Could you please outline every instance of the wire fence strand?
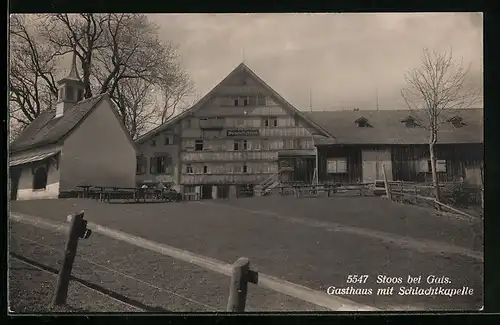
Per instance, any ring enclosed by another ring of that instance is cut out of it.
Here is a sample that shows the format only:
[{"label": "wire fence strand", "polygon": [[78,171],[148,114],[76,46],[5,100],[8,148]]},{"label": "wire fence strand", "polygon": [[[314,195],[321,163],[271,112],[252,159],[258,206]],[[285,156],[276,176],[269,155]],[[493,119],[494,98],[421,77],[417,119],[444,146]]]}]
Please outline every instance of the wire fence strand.
[{"label": "wire fence strand", "polygon": [[[144,311],[144,310],[138,307],[125,302],[121,300],[117,299],[98,290],[94,289],[79,282],[76,282],[80,285],[94,292],[96,292],[112,300],[120,303],[127,306],[131,307],[140,311]],[[38,266],[23,260],[17,257],[14,256],[10,256],[20,262],[35,268],[49,274],[54,275],[58,275],[53,273]]]},{"label": "wire fence strand", "polygon": [[[148,282],[118,271],[95,262],[80,255],[78,255],[80,259],[89,263],[95,266],[99,267],[108,271],[136,281],[144,284],[148,286],[167,293],[182,299],[217,312],[218,308],[208,305],[188,297],[184,296],[166,288],[160,287]],[[38,246],[46,248],[50,250],[59,252],[60,253],[64,253],[64,250],[43,244],[37,241],[21,236],[14,236],[21,239],[32,243]],[[73,271],[73,274],[79,277],[82,277],[78,273]]]}]

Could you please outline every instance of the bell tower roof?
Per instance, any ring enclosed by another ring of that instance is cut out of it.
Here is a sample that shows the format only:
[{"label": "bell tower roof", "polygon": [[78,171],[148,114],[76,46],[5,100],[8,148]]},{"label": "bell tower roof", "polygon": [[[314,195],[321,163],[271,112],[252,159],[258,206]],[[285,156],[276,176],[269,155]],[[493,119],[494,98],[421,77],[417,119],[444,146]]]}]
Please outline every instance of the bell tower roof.
[{"label": "bell tower roof", "polygon": [[58,118],[64,115],[64,112],[72,107],[76,103],[84,99],[84,84],[81,80],[78,74],[76,66],[76,50],[74,50],[72,60],[71,69],[68,75],[57,82],[58,86],[58,101],[56,107],[56,113],[55,118]]},{"label": "bell tower roof", "polygon": [[82,82],[78,74],[76,63],[76,50],[74,50],[73,53],[72,61],[71,65],[71,69],[68,75],[62,79],[58,81],[58,84],[61,84],[69,80],[76,81],[80,83]]}]

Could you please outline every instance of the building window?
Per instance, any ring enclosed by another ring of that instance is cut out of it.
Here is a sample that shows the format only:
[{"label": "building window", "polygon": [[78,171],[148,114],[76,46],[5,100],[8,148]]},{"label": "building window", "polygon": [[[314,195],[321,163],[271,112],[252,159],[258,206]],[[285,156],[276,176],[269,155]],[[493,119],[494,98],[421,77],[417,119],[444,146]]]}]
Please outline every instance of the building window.
[{"label": "building window", "polygon": [[406,127],[418,127],[420,126],[417,122],[412,116],[409,116],[405,118],[400,121],[404,124],[405,124]]},{"label": "building window", "polygon": [[165,145],[169,145],[173,144],[172,137],[171,135],[167,135],[166,137],[165,135],[164,143]]},{"label": "building window", "polygon": [[257,105],[261,106],[265,106],[266,104],[266,97],[264,96],[258,96],[257,99]]},{"label": "building window", "polygon": [[150,158],[150,173],[154,175],[157,174],[169,174],[171,171],[171,157],[169,156],[156,156]]},{"label": "building window", "polygon": [[271,117],[264,119],[264,126],[267,127],[277,127],[278,125],[278,119],[275,117]]},{"label": "building window", "polygon": [[[432,168],[431,161],[430,159],[425,159],[421,161],[420,168],[420,172],[428,173],[432,172]],[[446,160],[436,160],[436,172],[446,172]]]},{"label": "building window", "polygon": [[73,101],[75,99],[74,88],[70,86],[66,86],[66,99],[69,101]]},{"label": "building window", "polygon": [[248,100],[246,97],[243,101],[243,106],[247,106],[248,104]]},{"label": "building window", "polygon": [[78,89],[77,95],[78,93],[77,100],[78,101],[84,100],[83,99],[83,95],[84,93],[82,89]]},{"label": "building window", "polygon": [[242,173],[243,167],[242,165],[234,165],[233,172],[236,173]]},{"label": "building window", "polygon": [[33,180],[33,190],[38,190],[45,189],[47,185],[47,180],[48,176],[47,174],[47,170],[45,166],[40,166],[34,171]]},{"label": "building window", "polygon": [[208,173],[208,167],[209,166],[205,165],[203,167],[203,173],[206,174]]},{"label": "building window", "polygon": [[195,151],[203,151],[203,140],[196,140],[195,143]]},{"label": "building window", "polygon": [[327,160],[327,173],[347,173],[347,158],[330,158],[328,159]]},{"label": "building window", "polygon": [[451,118],[446,121],[450,123],[456,128],[460,128],[467,125],[463,120],[463,118],[459,116],[455,116]]},{"label": "building window", "polygon": [[146,163],[147,161],[145,157],[143,156],[137,156],[136,159],[136,174],[141,175],[139,174],[144,174],[146,171]]},{"label": "building window", "polygon": [[151,146],[156,146],[156,139],[151,139]]},{"label": "building window", "polygon": [[265,139],[263,139],[262,142],[262,150],[268,150],[270,149],[270,145],[269,140]]},{"label": "building window", "polygon": [[257,98],[254,96],[249,96],[248,99],[248,105],[253,106],[255,106],[257,102]]},{"label": "building window", "polygon": [[240,126],[244,126],[245,124],[245,120],[240,118],[235,120],[235,125],[239,127]]},{"label": "building window", "polygon": [[234,106],[238,106],[238,99],[234,99]]},{"label": "building window", "polygon": [[234,141],[234,151],[241,151],[246,150],[248,149],[248,145],[247,140],[238,140]]},{"label": "building window", "polygon": [[194,174],[193,166],[191,164],[187,164],[185,165],[186,167],[186,173],[189,174]]},{"label": "building window", "polygon": [[294,126],[296,126],[296,127],[300,125],[299,120],[299,119],[296,115],[294,118]]},{"label": "building window", "polygon": [[248,172],[248,168],[246,164],[242,166],[244,167],[242,169],[243,173],[247,173]]}]

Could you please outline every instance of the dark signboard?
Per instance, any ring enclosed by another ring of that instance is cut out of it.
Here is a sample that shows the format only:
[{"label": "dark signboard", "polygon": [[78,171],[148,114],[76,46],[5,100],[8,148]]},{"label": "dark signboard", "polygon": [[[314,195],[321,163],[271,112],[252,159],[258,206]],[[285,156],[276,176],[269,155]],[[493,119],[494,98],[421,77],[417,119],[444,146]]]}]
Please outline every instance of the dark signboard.
[{"label": "dark signboard", "polygon": [[228,129],[227,132],[227,136],[259,136],[259,130],[257,129]]}]

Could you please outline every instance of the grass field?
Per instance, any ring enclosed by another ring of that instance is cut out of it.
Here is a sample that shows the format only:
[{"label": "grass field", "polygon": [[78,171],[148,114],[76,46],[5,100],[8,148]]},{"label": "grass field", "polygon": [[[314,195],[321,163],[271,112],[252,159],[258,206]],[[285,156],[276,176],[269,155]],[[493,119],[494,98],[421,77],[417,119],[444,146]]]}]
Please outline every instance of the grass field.
[{"label": "grass field", "polygon": [[[351,274],[368,274],[370,279],[367,284],[356,286],[376,289],[388,286],[375,283],[376,275],[400,276],[405,278],[409,275],[426,277],[430,275],[447,276],[452,279],[452,288],[468,286],[476,292],[471,296],[444,297],[410,296],[350,296],[346,298],[383,309],[397,308],[406,306],[429,310],[478,310],[482,304],[482,261],[475,257],[482,249],[482,227],[481,223],[434,216],[429,210],[391,203],[379,198],[313,198],[305,199],[266,197],[244,199],[233,201],[211,201],[163,204],[126,205],[99,203],[89,200],[48,200],[11,202],[11,210],[60,222],[64,221],[69,213],[85,209],[85,219],[95,223],[230,263],[243,256],[247,257],[258,271],[309,287],[314,290],[325,291],[329,286],[346,287],[347,276]],[[124,260],[123,265],[145,264],[138,256],[116,253]],[[187,283],[178,280],[181,287]]]},{"label": "grass field", "polygon": [[[72,280],[68,298],[68,306],[53,308],[50,303],[54,289],[56,277],[35,267],[26,264],[13,257],[9,265],[10,279],[10,296],[11,310],[20,313],[35,312],[206,312],[225,311],[229,290],[229,278],[177,260],[170,258],[93,233],[89,240],[80,240],[72,275],[94,284],[104,291],[125,302],[125,304],[88,289]],[[10,252],[41,263],[50,268],[59,269],[63,254],[65,235],[27,225],[12,222],[10,230]],[[247,311],[293,311],[308,310],[322,311],[326,309],[268,290],[255,287],[248,294]]]}]

